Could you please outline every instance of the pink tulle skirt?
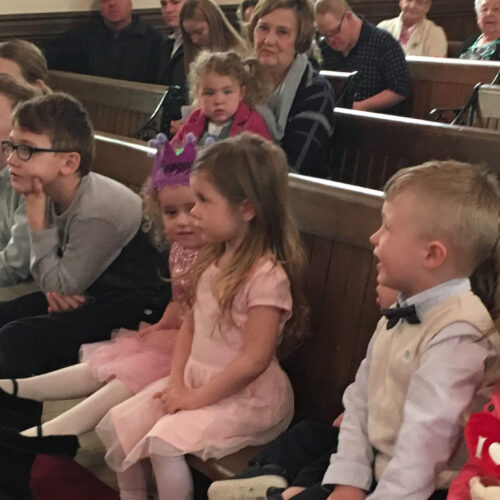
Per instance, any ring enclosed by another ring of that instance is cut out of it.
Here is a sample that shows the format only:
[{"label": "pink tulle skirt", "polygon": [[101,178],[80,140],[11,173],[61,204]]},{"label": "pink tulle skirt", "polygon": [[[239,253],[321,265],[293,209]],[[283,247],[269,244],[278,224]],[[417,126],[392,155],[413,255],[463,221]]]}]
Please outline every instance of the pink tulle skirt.
[{"label": "pink tulle skirt", "polygon": [[108,341],[82,345],[80,351],[81,361],[87,363],[98,379],[106,382],[116,378],[122,381],[133,393],[137,393],[152,382],[166,376],[170,373],[172,357],[178,330],[168,329],[157,330],[143,337],[140,336],[138,331],[120,329],[113,339]]}]

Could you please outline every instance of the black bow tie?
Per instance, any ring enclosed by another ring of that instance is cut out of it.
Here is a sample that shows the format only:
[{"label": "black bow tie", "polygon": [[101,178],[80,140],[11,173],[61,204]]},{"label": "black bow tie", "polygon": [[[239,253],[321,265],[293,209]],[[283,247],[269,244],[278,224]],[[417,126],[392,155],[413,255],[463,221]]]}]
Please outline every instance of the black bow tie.
[{"label": "black bow tie", "polygon": [[382,314],[388,319],[387,323],[386,328],[389,329],[393,328],[398,322],[401,319],[405,319],[408,323],[413,324],[419,324],[420,320],[417,315],[415,305],[410,305],[412,306],[402,307],[398,306],[394,308],[381,309]]}]

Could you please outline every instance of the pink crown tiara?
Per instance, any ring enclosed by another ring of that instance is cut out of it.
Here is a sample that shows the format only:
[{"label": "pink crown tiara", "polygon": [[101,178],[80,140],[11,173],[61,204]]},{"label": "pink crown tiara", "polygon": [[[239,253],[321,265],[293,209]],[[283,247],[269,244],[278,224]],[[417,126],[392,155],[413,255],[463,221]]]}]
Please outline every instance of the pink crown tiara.
[{"label": "pink crown tiara", "polygon": [[158,150],[154,155],[154,161],[151,179],[151,190],[159,190],[166,186],[181,185],[189,186],[189,180],[190,170],[196,156],[196,149],[195,138],[193,134],[187,134],[183,147],[175,151],[164,134],[158,134],[156,138],[149,143],[150,147],[154,147]]}]

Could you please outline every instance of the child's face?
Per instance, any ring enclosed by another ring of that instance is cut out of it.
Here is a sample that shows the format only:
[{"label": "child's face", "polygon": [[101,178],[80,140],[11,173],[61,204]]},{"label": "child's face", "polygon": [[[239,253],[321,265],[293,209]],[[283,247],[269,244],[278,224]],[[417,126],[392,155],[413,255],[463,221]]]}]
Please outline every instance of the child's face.
[{"label": "child's face", "polygon": [[427,242],[419,231],[415,217],[418,213],[418,204],[417,199],[412,193],[402,192],[392,199],[384,202],[382,210],[382,226],[370,237],[370,241],[374,246],[374,255],[380,260],[377,265],[378,275],[377,280],[379,284],[401,291],[407,297],[422,291],[421,284],[421,275],[425,258],[427,254]]},{"label": "child's face", "polygon": [[200,228],[204,242],[226,242],[226,247],[229,245],[236,248],[243,239],[246,231],[248,222],[244,217],[242,207],[231,204],[216,188],[207,174],[201,172],[190,176],[190,181],[196,197],[196,203],[191,212],[195,219],[195,224]]},{"label": "child's face", "polygon": [[167,237],[170,242],[177,242],[183,247],[192,249],[199,248],[202,244],[200,232],[194,224],[194,219],[190,212],[195,203],[195,196],[190,186],[177,185],[175,186],[164,186],[158,193],[158,200],[160,205],[164,227]]},{"label": "child's face", "polygon": [[[14,150],[6,160],[10,170],[12,187],[18,192],[25,194],[31,193],[33,186],[33,178],[38,178],[41,182],[46,193],[56,181],[63,167],[65,162],[64,154],[51,152],[33,152],[30,160],[20,160],[17,154]],[[23,144],[36,148],[43,148],[50,149],[52,145],[50,140],[46,135],[33,133],[21,128],[14,126],[10,134],[10,141],[15,145]]]},{"label": "child's face", "polygon": [[210,72],[202,77],[199,85],[197,99],[204,115],[217,125],[221,125],[228,121],[235,113],[240,103],[244,96],[244,90],[236,79],[230,76],[225,76]]},{"label": "child's face", "polygon": [[[11,113],[12,111],[10,102],[4,95],[0,94],[0,141],[9,140],[9,135],[11,128]],[[6,166],[6,159],[0,153],[0,171]]]}]

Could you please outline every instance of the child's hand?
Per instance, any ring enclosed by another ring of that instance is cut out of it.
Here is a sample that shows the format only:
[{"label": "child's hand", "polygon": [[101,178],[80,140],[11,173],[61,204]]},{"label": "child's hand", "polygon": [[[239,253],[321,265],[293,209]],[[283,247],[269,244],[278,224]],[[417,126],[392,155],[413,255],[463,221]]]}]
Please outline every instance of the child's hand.
[{"label": "child's hand", "polygon": [[367,495],[364,491],[358,488],[352,486],[344,485],[339,485],[335,487],[333,492],[328,496],[327,500],[364,500]]},{"label": "child's hand", "polygon": [[339,428],[343,419],[344,413],[343,411],[342,413],[338,415],[335,419],[332,424],[333,427],[337,427]]},{"label": "child's hand", "polygon": [[57,292],[49,292],[45,293],[48,304],[48,313],[55,313],[68,311],[76,309],[84,305],[87,300],[85,296],[77,294],[69,295],[58,294]]},{"label": "child's hand", "polygon": [[181,410],[191,410],[202,406],[197,403],[197,391],[187,387],[182,383],[173,383],[170,380],[169,383],[165,389],[161,392],[154,394],[152,398],[160,399],[166,412],[171,414]]},{"label": "child's hand", "polygon": [[30,192],[25,193],[26,203],[26,207],[28,222],[30,229],[37,231],[44,230],[46,227],[45,223],[46,207],[46,194],[44,193],[42,184],[39,178],[34,177],[32,180],[32,188]]}]

